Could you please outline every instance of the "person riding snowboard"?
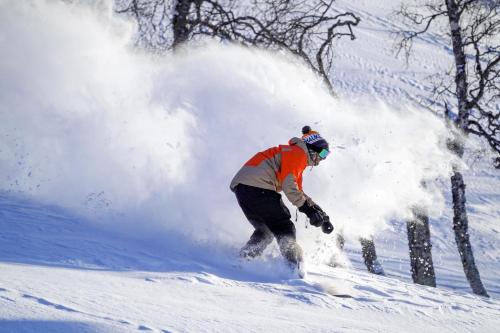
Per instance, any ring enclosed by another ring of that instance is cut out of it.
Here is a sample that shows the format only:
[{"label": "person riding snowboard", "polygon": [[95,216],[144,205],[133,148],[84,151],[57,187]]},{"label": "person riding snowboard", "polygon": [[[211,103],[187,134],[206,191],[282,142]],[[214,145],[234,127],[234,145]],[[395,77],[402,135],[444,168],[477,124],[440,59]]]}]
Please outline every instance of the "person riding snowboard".
[{"label": "person riding snowboard", "polygon": [[308,196],[302,191],[302,173],[307,166],[316,166],[329,155],[329,146],[326,140],[322,138],[318,132],[314,131],[308,126],[302,128],[303,138],[291,138],[288,145],[280,145],[258,153],[245,163],[233,178],[230,187],[235,194],[238,202],[245,216],[255,229],[249,240],[240,251],[240,257],[250,259],[261,255],[267,246],[276,238],[281,253],[291,268],[296,269],[301,277],[304,275],[303,266],[303,255],[301,247],[296,241],[296,229],[291,220],[291,214],[283,202],[279,192],[283,191],[290,202],[309,218],[310,224],[316,227],[322,227],[322,232],[329,234],[334,230],[327,214]]}]

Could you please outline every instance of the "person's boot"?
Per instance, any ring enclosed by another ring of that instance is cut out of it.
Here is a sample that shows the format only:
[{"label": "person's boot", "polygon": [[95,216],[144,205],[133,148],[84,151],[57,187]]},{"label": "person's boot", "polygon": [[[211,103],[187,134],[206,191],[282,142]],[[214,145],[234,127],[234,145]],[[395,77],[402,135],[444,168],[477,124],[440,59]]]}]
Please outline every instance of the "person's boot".
[{"label": "person's boot", "polygon": [[296,241],[295,237],[291,236],[283,236],[278,239],[278,243],[281,254],[283,255],[291,269],[297,273],[300,278],[304,278],[306,274],[303,257],[303,252],[300,246]]},{"label": "person's boot", "polygon": [[271,243],[273,239],[273,235],[269,230],[261,229],[256,229],[252,235],[249,241],[241,248],[240,253],[240,257],[249,260],[261,255],[267,246]]}]

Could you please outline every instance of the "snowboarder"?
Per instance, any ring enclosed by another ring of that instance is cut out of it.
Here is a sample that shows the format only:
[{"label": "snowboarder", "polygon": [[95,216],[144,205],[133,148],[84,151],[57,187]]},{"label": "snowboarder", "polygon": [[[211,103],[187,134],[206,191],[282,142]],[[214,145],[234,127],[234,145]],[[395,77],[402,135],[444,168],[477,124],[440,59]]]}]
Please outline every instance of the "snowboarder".
[{"label": "snowboarder", "polygon": [[297,269],[299,274],[303,276],[303,256],[301,247],[296,241],[296,232],[295,227],[291,220],[291,214],[283,202],[279,192],[283,191],[290,202],[309,218],[310,224],[316,227],[322,227],[322,232],[329,234],[334,230],[327,214],[302,191],[302,173],[307,166],[316,166],[329,155],[329,146],[326,140],[322,138],[318,132],[314,131],[308,126],[304,126],[302,130],[302,138],[293,137],[288,144],[270,148],[255,155],[240,169],[231,182],[230,188],[235,194],[238,202],[246,217],[255,229],[249,240],[239,253],[242,258],[250,259],[261,255],[267,246],[276,238],[280,251],[292,269]]}]

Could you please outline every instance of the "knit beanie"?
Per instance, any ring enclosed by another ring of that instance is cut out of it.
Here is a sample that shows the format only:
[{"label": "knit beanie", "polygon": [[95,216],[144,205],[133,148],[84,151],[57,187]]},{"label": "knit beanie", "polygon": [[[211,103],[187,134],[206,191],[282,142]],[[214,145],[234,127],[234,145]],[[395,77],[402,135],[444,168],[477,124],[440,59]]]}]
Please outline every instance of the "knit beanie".
[{"label": "knit beanie", "polygon": [[329,145],[327,141],[323,138],[322,138],[318,132],[311,130],[310,126],[304,126],[302,129],[302,135],[303,133],[302,140],[306,143],[307,147],[307,148],[319,153],[320,152],[324,149],[329,150]]}]

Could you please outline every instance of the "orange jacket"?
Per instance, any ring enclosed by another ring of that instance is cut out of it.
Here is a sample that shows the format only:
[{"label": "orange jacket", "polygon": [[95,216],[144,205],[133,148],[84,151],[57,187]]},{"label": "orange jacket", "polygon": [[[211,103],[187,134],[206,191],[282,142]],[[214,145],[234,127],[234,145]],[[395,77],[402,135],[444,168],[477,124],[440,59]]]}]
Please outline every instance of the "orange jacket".
[{"label": "orange jacket", "polygon": [[283,191],[292,204],[298,207],[302,206],[309,197],[302,191],[302,174],[305,168],[309,165],[313,165],[305,143],[300,138],[293,138],[289,141],[289,145],[281,145],[277,147],[270,148],[255,155],[240,169],[233,179],[230,186],[232,190],[239,184],[243,184],[247,185],[276,191],[277,192]]}]

